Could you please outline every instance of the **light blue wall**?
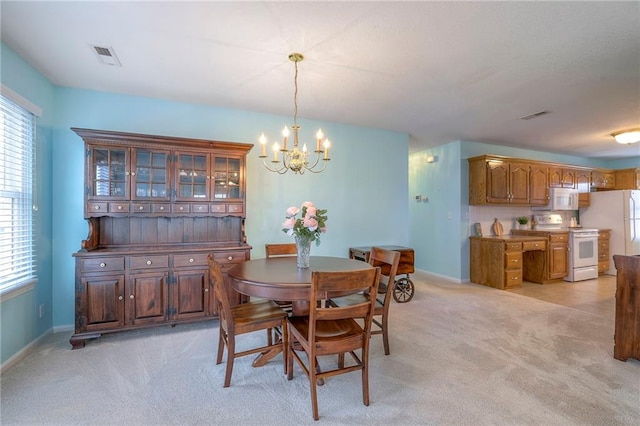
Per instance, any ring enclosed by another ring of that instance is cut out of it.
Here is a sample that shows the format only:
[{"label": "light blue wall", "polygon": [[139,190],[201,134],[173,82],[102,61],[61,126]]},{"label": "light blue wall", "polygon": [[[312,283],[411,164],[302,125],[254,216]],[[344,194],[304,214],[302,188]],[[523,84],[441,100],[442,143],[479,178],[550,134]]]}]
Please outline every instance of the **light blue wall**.
[{"label": "light blue wall", "polygon": [[[0,79],[3,84],[32,103],[42,108],[43,114],[37,121],[37,138],[36,142],[37,172],[36,181],[37,187],[38,209],[36,216],[37,225],[36,236],[38,283],[35,290],[7,300],[0,304],[0,362],[4,362],[39,336],[51,329],[54,307],[52,303],[52,254],[51,237],[52,233],[51,208],[52,200],[51,177],[51,128],[54,118],[54,87],[14,52],[2,43],[0,47]],[[37,313],[40,304],[45,305],[45,316],[40,319]]]},{"label": "light blue wall", "polygon": [[[321,208],[328,209],[328,232],[322,236],[321,246],[312,248],[312,254],[348,257],[349,246],[371,244],[408,244],[407,181],[408,135],[331,123],[300,120],[303,136],[310,140],[319,126],[333,141],[331,160],[326,171],[320,174],[280,175],[267,171],[259,160],[259,145],[249,152],[247,166],[247,209],[246,232],[249,244],[253,245],[252,258],[264,257],[264,243],[293,240],[280,231],[286,208],[310,200]],[[56,203],[53,210],[54,234],[54,276],[56,283],[53,296],[55,326],[61,326],[73,324],[74,278],[74,264],[71,255],[80,248],[80,241],[86,238],[88,229],[83,218],[83,141],[68,128],[77,127],[254,143],[262,131],[277,131],[292,118],[104,93],[64,88],[56,90],[57,126],[54,134],[53,167],[53,185]]]}]

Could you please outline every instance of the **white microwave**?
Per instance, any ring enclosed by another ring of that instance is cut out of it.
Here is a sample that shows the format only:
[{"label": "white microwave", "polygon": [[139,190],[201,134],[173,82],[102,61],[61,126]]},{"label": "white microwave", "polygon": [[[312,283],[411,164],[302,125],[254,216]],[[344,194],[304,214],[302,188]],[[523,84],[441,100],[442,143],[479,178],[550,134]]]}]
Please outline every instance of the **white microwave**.
[{"label": "white microwave", "polygon": [[548,210],[552,211],[569,210],[579,210],[578,199],[578,192],[576,189],[566,188],[549,188],[549,203],[547,206],[539,207],[533,207],[533,210]]}]

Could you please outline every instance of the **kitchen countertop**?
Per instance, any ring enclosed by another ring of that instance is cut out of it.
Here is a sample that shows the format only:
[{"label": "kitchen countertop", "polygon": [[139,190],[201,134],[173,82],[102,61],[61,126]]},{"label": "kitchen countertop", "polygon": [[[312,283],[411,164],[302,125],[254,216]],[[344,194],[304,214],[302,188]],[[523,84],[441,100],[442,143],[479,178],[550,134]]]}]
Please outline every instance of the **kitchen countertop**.
[{"label": "kitchen countertop", "polygon": [[512,235],[506,234],[508,235],[494,236],[495,235],[487,236],[471,236],[470,239],[486,239],[490,240],[511,241],[517,242],[524,241],[546,241],[547,239],[546,237],[538,236],[516,235]]}]

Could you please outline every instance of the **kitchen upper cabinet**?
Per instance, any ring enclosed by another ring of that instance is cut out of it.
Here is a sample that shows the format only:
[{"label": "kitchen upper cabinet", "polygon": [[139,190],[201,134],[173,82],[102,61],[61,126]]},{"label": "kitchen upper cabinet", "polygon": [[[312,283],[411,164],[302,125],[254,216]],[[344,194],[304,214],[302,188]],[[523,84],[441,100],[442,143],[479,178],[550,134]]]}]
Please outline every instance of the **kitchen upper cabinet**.
[{"label": "kitchen upper cabinet", "polygon": [[593,170],[591,174],[591,188],[598,190],[611,190],[615,189],[615,172],[611,170],[597,169],[599,170]]},{"label": "kitchen upper cabinet", "polygon": [[640,189],[640,168],[631,168],[629,169],[616,170],[614,174],[615,185],[615,189]]},{"label": "kitchen upper cabinet", "polygon": [[530,194],[530,205],[547,205],[549,201],[548,168],[546,165],[533,164],[531,164],[529,170]]},{"label": "kitchen upper cabinet", "polygon": [[572,168],[550,167],[549,170],[549,187],[570,188],[576,188],[576,176],[577,170]]},{"label": "kitchen upper cabinet", "polygon": [[579,169],[576,173],[576,189],[579,191],[578,198],[579,207],[588,207],[590,204],[590,187],[591,171],[588,169]]},{"label": "kitchen upper cabinet", "polygon": [[481,156],[469,160],[470,175],[469,204],[529,204],[529,164],[525,162],[510,161],[497,157]]}]

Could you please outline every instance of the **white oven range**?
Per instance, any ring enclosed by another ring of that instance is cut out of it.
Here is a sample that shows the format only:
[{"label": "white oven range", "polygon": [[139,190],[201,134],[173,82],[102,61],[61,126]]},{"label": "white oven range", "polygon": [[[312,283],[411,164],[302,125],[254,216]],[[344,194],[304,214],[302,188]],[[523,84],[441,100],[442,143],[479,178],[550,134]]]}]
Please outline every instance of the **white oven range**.
[{"label": "white oven range", "polygon": [[563,225],[562,216],[555,214],[535,215],[537,230],[560,231],[569,231],[568,254],[568,274],[563,280],[572,282],[598,278],[598,229],[575,227],[567,227]]}]

